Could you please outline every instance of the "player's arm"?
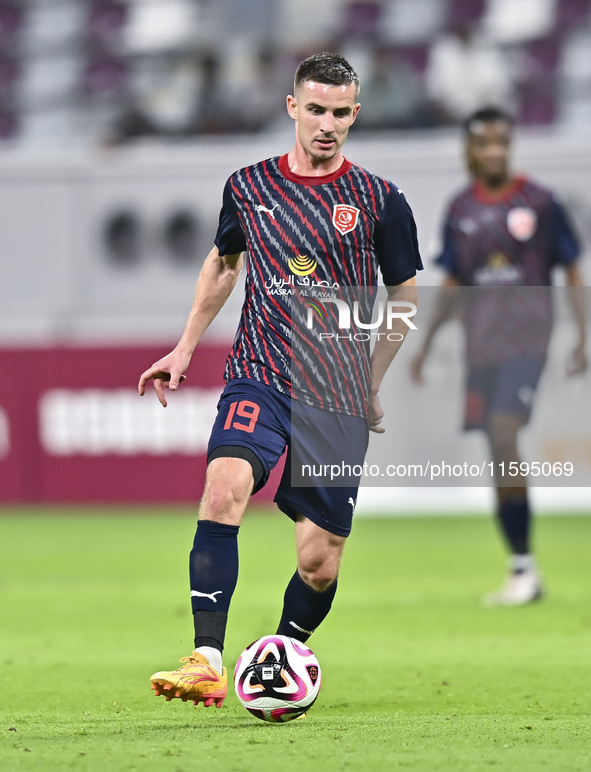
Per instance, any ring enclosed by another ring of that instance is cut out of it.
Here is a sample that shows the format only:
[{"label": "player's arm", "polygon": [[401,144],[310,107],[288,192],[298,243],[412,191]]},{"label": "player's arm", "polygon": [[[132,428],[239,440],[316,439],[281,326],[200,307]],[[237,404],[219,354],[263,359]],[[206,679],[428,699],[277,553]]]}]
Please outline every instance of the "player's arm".
[{"label": "player's arm", "polygon": [[173,351],[155,363],[141,375],[138,388],[141,397],[145,392],[148,381],[152,379],[154,388],[161,404],[167,406],[164,387],[175,390],[185,377],[184,373],[188,367],[195,348],[204,333],[226,302],[235,286],[243,264],[242,253],[231,255],[220,255],[217,247],[214,247],[205,260],[198,279],[192,307],[182,337]]},{"label": "player's arm", "polygon": [[[408,325],[402,318],[395,318],[390,323],[390,328],[387,327],[388,321],[386,313],[379,330],[377,340],[371,358],[370,366],[371,378],[371,384],[369,397],[368,418],[369,430],[382,434],[385,430],[379,426],[384,414],[379,401],[378,392],[385,374],[403,342],[409,329]],[[417,305],[416,277],[413,277],[399,285],[386,287],[388,295],[388,301],[401,301]]]},{"label": "player's arm", "polygon": [[439,328],[454,316],[458,306],[460,282],[448,273],[436,297],[434,312],[429,322],[420,352],[414,357],[411,363],[411,378],[417,383],[422,383],[422,370],[424,362],[429,353],[433,339]]},{"label": "player's arm", "polygon": [[567,370],[568,375],[573,375],[584,372],[588,366],[588,362],[585,349],[586,343],[586,317],[585,300],[583,276],[578,263],[574,262],[566,267],[566,282],[569,288],[570,299],[574,317],[578,330],[578,341],[571,355]]},{"label": "player's arm", "polygon": [[585,308],[584,281],[578,261],[581,251],[580,244],[567,212],[561,203],[553,197],[550,212],[550,231],[549,235],[550,247],[555,264],[564,266],[566,274],[566,283],[569,288],[570,299],[573,312],[578,329],[578,340],[569,360],[567,367],[568,376],[586,371],[588,365],[585,349]]}]

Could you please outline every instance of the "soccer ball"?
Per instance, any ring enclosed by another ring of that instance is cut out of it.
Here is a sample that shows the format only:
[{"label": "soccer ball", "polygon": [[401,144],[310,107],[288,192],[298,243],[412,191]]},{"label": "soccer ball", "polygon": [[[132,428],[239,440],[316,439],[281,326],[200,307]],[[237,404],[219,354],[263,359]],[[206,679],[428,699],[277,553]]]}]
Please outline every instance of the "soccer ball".
[{"label": "soccer ball", "polygon": [[235,691],[240,702],[248,711],[259,719],[271,722],[287,722],[299,717],[313,705],[319,694],[321,683],[321,673],[318,661],[312,651],[304,644],[290,637],[279,635],[263,636],[247,647],[241,654],[235,667],[234,676]]}]

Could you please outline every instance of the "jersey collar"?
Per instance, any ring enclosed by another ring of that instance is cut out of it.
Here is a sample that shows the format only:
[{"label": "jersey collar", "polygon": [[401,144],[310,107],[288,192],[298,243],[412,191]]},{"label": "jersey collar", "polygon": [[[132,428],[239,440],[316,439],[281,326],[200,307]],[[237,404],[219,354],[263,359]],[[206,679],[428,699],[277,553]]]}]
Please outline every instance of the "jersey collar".
[{"label": "jersey collar", "polygon": [[522,189],[525,181],[525,176],[517,175],[514,179],[511,185],[506,188],[499,194],[492,193],[485,188],[480,181],[476,180],[473,185],[473,192],[476,198],[483,204],[495,204],[508,201]]},{"label": "jersey collar", "polygon": [[295,183],[307,186],[317,186],[333,182],[348,172],[351,168],[353,164],[345,158],[339,168],[334,172],[330,174],[321,176],[307,176],[296,174],[290,170],[288,162],[288,153],[279,158],[278,163],[279,170],[283,177]]}]

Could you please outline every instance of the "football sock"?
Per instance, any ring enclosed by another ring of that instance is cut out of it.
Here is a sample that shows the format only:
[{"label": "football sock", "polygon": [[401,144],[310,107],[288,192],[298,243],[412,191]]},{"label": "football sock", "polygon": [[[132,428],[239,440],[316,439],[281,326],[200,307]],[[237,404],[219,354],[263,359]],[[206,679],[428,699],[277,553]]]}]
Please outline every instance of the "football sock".
[{"label": "football sock", "polygon": [[529,554],[529,542],[531,515],[527,497],[521,496],[516,497],[511,497],[501,500],[498,505],[498,516],[503,533],[514,555],[525,555]]},{"label": "football sock", "polygon": [[535,561],[532,555],[528,554],[515,554],[510,557],[509,564],[512,573],[524,573],[533,570],[535,567]]},{"label": "football sock", "polygon": [[198,610],[193,613],[194,628],[195,632],[194,644],[196,649],[203,647],[211,647],[217,649],[220,653],[223,651],[226,626],[227,622],[227,612],[215,612]]},{"label": "football sock", "polygon": [[219,649],[209,646],[200,646],[195,648],[197,652],[202,654],[208,659],[210,666],[214,668],[218,673],[222,674],[222,657],[221,652]]},{"label": "football sock", "polygon": [[297,570],[292,577],[285,591],[283,610],[277,633],[281,635],[292,637],[302,642],[306,641],[327,615],[330,610],[337,588],[337,580],[328,589],[322,592],[317,592],[304,582]]},{"label": "football sock", "polygon": [[190,576],[191,598],[195,630],[195,648],[209,646],[223,651],[227,614],[238,577],[238,533],[240,527],[206,520],[199,520],[190,558]]}]

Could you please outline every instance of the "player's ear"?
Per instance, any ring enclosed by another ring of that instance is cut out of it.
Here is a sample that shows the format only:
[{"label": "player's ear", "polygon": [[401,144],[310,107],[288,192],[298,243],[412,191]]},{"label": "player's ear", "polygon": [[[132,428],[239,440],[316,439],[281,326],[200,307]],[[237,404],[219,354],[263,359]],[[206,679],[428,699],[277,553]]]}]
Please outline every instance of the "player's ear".
[{"label": "player's ear", "polygon": [[355,121],[361,107],[361,103],[356,103],[353,108],[351,124]]},{"label": "player's ear", "polygon": [[287,107],[287,111],[289,115],[292,119],[297,120],[298,116],[297,111],[297,100],[295,96],[289,95],[288,94],[286,102]]}]

